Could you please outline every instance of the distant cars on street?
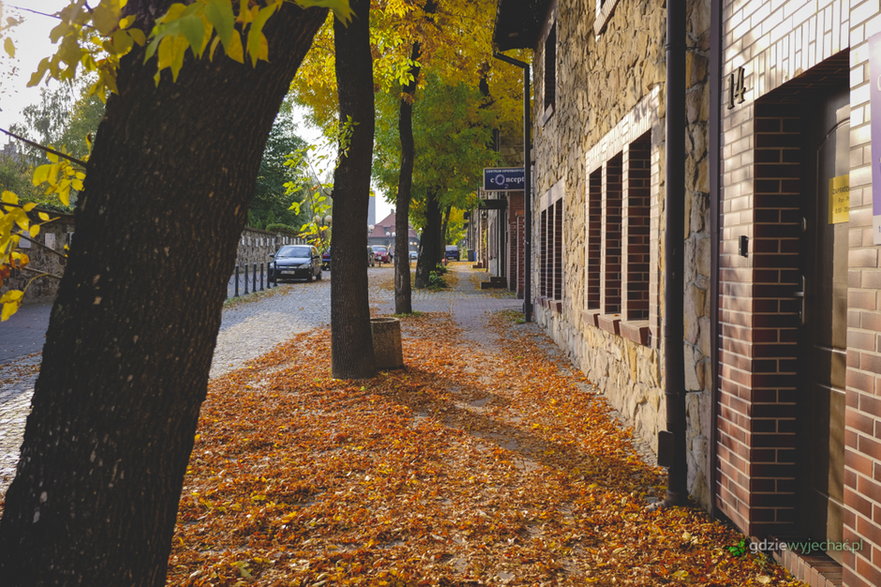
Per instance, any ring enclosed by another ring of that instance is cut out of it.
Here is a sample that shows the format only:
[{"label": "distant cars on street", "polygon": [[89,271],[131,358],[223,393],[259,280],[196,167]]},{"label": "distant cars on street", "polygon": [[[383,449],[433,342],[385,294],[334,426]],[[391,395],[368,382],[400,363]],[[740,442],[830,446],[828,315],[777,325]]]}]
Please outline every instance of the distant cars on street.
[{"label": "distant cars on street", "polygon": [[450,260],[460,261],[460,253],[459,248],[455,245],[447,245],[445,249],[444,258],[449,261]]},{"label": "distant cars on street", "polygon": [[380,245],[372,245],[371,248],[373,252],[375,263],[391,263],[391,256],[387,247]]},{"label": "distant cars on street", "polygon": [[322,259],[316,247],[308,245],[284,245],[273,256],[269,269],[269,280],[280,281],[285,279],[304,278],[308,281],[312,281],[316,279],[322,279]]}]

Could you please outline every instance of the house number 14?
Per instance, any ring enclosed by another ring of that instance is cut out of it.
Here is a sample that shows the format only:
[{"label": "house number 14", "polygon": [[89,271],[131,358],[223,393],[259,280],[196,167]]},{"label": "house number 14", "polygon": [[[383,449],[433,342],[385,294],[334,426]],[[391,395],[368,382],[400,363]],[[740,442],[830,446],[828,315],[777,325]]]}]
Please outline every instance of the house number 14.
[{"label": "house number 14", "polygon": [[745,71],[743,67],[738,67],[736,70],[727,76],[729,84],[728,91],[728,100],[727,109],[733,109],[737,103],[738,104],[743,103],[745,100],[746,86],[744,81]]}]

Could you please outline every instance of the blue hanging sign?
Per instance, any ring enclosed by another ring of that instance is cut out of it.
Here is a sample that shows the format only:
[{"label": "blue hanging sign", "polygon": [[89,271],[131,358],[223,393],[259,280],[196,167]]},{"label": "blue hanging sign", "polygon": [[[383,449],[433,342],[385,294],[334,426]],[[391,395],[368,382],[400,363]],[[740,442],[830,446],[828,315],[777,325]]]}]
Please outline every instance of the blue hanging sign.
[{"label": "blue hanging sign", "polygon": [[525,172],[523,167],[518,168],[484,168],[483,190],[488,191],[523,191],[525,183]]}]

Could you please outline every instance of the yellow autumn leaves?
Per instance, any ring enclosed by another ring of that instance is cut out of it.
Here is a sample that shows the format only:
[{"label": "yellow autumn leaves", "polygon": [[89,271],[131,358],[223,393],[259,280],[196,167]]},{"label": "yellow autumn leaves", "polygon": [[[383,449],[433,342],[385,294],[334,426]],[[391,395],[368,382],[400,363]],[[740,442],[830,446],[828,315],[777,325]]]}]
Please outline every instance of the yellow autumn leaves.
[{"label": "yellow autumn leaves", "polygon": [[[58,46],[55,53],[41,60],[28,85],[36,86],[46,78],[70,82],[89,73],[94,81],[87,88],[88,93],[105,100],[109,93],[117,92],[116,78],[120,60],[136,46],[145,46],[145,62],[155,56],[157,65],[156,81],[158,85],[163,70],[169,69],[175,81],[189,52],[196,58],[204,57],[206,49],[211,60],[219,46],[230,59],[244,63],[247,57],[252,65],[269,58],[269,46],[262,28],[285,1],[290,1],[303,8],[316,6],[330,8],[341,21],[347,22],[353,17],[348,0],[204,0],[172,4],[166,13],[157,19],[149,35],[135,26],[136,17],[123,14],[128,0],[103,0],[92,6],[85,0],[73,0],[57,13],[58,23],[50,33],[50,40]],[[20,238],[35,238],[42,224],[51,220],[42,212],[38,213],[42,223],[32,221],[28,213],[36,206],[32,203],[20,204],[18,195],[8,190],[2,192],[2,211],[0,215],[0,287],[16,272],[25,269],[31,260],[18,249]],[[77,168],[61,152],[49,149],[47,164],[36,167],[33,173],[33,185],[46,185],[45,194],[56,196],[63,205],[70,206],[71,192],[82,190],[86,171]],[[5,320],[18,311],[27,285],[23,289],[9,290],[0,297],[0,320]],[[0,27],[3,49],[11,57],[15,57],[15,43],[5,32],[19,23],[16,18],[8,18]]]},{"label": "yellow autumn leaves", "polygon": [[[30,262],[29,256],[17,249],[21,238],[35,238],[39,233],[42,225],[53,220],[44,212],[37,213],[40,222],[34,222],[29,215],[37,205],[33,203],[20,203],[18,195],[5,189],[0,196],[0,287],[15,272],[26,268]],[[0,321],[5,321],[18,310],[24,295],[24,289],[7,291],[0,298]]]}]

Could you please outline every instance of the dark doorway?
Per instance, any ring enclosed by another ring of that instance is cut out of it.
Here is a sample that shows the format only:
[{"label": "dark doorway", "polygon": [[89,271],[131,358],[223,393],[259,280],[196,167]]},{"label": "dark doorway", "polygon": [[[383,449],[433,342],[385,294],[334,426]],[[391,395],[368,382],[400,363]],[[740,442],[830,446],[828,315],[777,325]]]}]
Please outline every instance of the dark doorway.
[{"label": "dark doorway", "polygon": [[802,212],[804,218],[802,286],[798,294],[802,303],[801,313],[802,331],[801,372],[804,378],[802,388],[807,395],[802,423],[804,464],[803,493],[800,520],[803,532],[813,539],[841,541],[842,535],[844,451],[844,422],[847,320],[847,263],[849,192],[847,179],[849,168],[849,93],[845,77],[843,87],[821,94],[811,107],[812,115],[806,118],[806,142],[804,148],[805,185]]},{"label": "dark doorway", "polygon": [[847,291],[849,130],[848,52],[842,52],[756,101],[755,116],[753,252],[753,301],[752,426],[751,448],[757,460],[752,469],[757,487],[767,488],[751,495],[765,532],[781,537],[841,541],[843,477]]}]

